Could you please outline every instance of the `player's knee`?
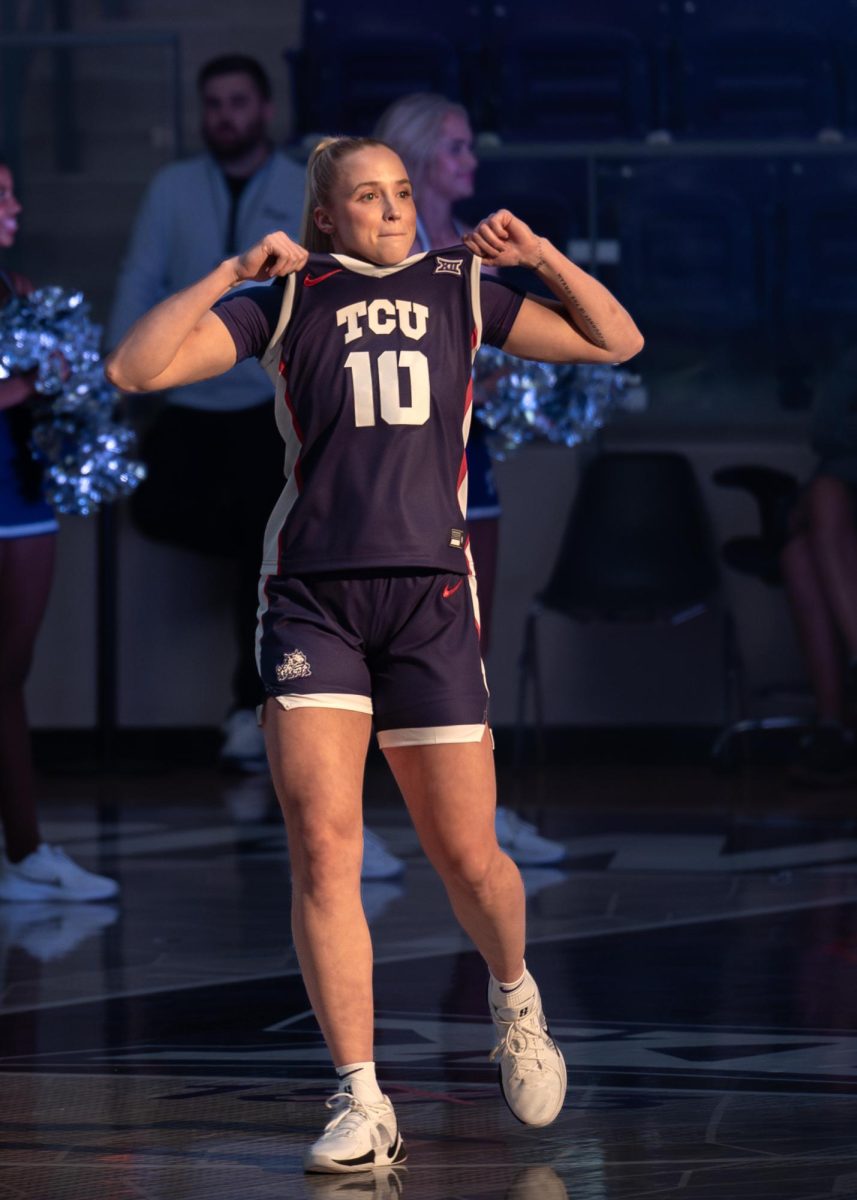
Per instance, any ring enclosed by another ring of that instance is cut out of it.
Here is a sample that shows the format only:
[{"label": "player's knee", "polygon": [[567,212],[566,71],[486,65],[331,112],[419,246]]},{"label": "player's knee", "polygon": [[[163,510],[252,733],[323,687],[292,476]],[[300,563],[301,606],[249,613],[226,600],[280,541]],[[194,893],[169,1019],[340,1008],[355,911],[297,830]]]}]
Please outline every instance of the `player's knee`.
[{"label": "player's knee", "polygon": [[353,886],[355,878],[359,882],[360,869],[362,858],[362,841],[359,830],[344,830],[311,822],[301,826],[300,831],[290,831],[289,845],[293,883],[303,890],[320,896],[331,895],[344,888]]},{"label": "player's knee", "polygon": [[457,888],[477,892],[481,891],[488,883],[495,868],[500,851],[495,845],[486,845],[475,841],[463,845],[447,848],[443,856],[443,860],[439,867],[441,873],[447,883]]}]

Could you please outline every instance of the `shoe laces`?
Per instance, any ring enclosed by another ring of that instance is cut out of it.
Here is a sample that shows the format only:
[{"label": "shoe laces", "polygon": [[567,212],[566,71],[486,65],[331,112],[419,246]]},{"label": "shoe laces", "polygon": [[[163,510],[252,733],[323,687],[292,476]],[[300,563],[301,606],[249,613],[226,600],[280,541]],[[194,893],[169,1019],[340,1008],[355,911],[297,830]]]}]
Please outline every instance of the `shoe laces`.
[{"label": "shoe laces", "polygon": [[503,1022],[505,1027],[498,1043],[488,1056],[491,1062],[508,1055],[514,1064],[513,1075],[544,1070],[546,1046],[549,1037],[540,1025],[537,1012],[522,1018],[516,1018],[507,1023]]},{"label": "shoe laces", "polygon": [[341,1135],[352,1136],[358,1131],[363,1120],[372,1121],[381,1115],[381,1111],[387,1109],[385,1104],[366,1104],[347,1091],[341,1091],[333,1094],[325,1103],[325,1107],[331,1110],[337,1110],[324,1129],[326,1134],[336,1129]]}]

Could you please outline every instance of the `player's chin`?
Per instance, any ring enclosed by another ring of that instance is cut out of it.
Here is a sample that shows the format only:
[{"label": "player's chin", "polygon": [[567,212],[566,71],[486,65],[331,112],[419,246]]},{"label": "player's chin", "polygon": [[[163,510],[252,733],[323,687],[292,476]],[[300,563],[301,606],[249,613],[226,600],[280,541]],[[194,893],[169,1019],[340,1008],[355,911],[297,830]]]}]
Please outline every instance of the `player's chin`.
[{"label": "player's chin", "polygon": [[375,247],[375,257],[377,262],[384,265],[392,265],[402,261],[407,257],[413,238],[406,235],[384,235],[378,238]]}]

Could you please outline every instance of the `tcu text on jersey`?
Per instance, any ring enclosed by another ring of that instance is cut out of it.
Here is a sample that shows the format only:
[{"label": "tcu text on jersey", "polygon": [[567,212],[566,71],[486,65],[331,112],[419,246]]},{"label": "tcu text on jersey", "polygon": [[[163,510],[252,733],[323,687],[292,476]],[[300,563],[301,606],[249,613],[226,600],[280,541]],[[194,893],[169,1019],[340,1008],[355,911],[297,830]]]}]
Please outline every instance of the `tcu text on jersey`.
[{"label": "tcu text on jersey", "polygon": [[[421,425],[430,418],[430,386],[428,360],[420,351],[397,351],[384,350],[376,357],[380,418],[388,424]],[[362,338],[366,332],[372,335],[386,336],[398,331],[410,340],[418,341],[424,337],[428,328],[429,310],[426,305],[404,299],[391,300],[379,298],[368,302],[362,300],[340,308],[336,313],[336,326],[345,326],[344,340],[346,344]],[[351,373],[355,426],[365,428],[376,424],[376,400],[371,358],[368,352],[353,350],[345,359],[344,368]],[[400,383],[400,371],[407,372],[409,395],[403,400]]]},{"label": "tcu text on jersey", "polygon": [[419,340],[425,336],[430,311],[427,306],[407,300],[400,299],[395,301],[380,298],[370,302],[358,301],[336,311],[336,322],[338,326],[346,325],[344,340],[347,344],[363,336],[365,328],[360,319],[365,319],[371,333],[379,335],[389,335],[397,329],[409,339]]}]

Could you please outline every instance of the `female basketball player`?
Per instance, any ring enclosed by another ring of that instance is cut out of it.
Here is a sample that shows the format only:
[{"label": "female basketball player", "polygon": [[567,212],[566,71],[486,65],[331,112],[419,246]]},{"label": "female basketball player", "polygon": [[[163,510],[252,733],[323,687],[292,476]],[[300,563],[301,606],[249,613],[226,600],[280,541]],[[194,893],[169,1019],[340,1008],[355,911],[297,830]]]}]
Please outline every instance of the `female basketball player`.
[{"label": "female basketball player", "polygon": [[[268,524],[261,574],[258,661],[268,697],[262,716],[274,779],[287,826],[291,858],[293,934],[306,988],[340,1080],[329,1125],[305,1156],[308,1171],[359,1171],[403,1161],[405,1152],[391,1104],[378,1088],[373,1059],[372,948],[360,900],[362,774],[372,722],[426,852],[446,886],[454,912],[486,962],[503,1093],[514,1114],[526,1124],[546,1125],[560,1112],[566,1088],[566,1066],[547,1029],[536,984],[524,967],[524,893],[517,866],[499,849],[494,832],[495,780],[478,639],[478,606],[467,541],[464,449],[469,425],[471,362],[480,341],[503,346],[513,354],[552,361],[618,362],[638,353],[643,341],[631,318],[605,289],[507,211],[494,212],[458,245],[409,257],[417,226],[414,201],[404,165],[386,145],[370,139],[335,138],[320,144],[309,161],[303,247],[278,231],[154,308],[133,327],[108,360],[109,379],[125,392],[155,391],[212,376],[255,353],[277,384],[277,422],[284,437],[287,484]],[[530,267],[550,286],[557,302],[534,301],[480,275],[480,262]],[[236,284],[273,279],[274,287],[245,290],[218,304]]]}]

